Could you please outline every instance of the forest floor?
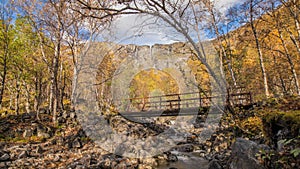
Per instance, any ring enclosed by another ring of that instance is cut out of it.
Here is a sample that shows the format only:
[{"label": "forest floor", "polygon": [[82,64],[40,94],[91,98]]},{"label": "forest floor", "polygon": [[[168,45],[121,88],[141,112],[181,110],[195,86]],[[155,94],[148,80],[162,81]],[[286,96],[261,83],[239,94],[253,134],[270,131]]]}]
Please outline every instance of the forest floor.
[{"label": "forest floor", "polygon": [[[300,99],[295,97],[287,97],[285,98],[276,98],[270,99],[257,103],[247,110],[236,107],[233,114],[228,112],[224,114],[217,130],[210,139],[200,143],[197,139],[197,132],[201,132],[201,124],[205,121],[202,116],[197,118],[193,131],[187,137],[186,141],[182,142],[170,150],[149,158],[138,159],[113,154],[105,150],[98,144],[88,137],[77,120],[75,112],[69,111],[60,111],[58,118],[58,123],[54,127],[51,121],[53,117],[45,112],[41,112],[39,121],[36,117],[36,113],[25,113],[17,116],[13,115],[5,115],[0,118],[0,168],[161,168],[208,168],[212,169],[219,168],[237,168],[241,169],[245,168],[297,168],[300,164],[300,138],[299,134],[300,130]],[[163,125],[153,124],[150,126],[132,123],[119,116],[113,116],[111,120],[111,126],[119,132],[130,131],[134,137],[138,138],[147,136],[156,135],[163,129],[168,128],[168,124]]]}]

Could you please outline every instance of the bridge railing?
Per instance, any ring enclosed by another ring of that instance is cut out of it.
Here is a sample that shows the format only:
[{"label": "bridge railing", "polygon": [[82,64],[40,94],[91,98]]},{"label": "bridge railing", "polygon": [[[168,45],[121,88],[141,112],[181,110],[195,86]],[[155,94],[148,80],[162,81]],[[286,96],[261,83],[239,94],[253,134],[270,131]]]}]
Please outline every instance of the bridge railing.
[{"label": "bridge railing", "polygon": [[223,97],[227,99],[225,104],[236,105],[247,105],[252,103],[252,97],[250,92],[232,93],[228,93],[227,96],[208,96],[206,95],[202,92],[191,92],[189,93],[174,94],[170,94],[159,96],[155,96],[139,98],[132,98],[126,99],[127,103],[129,101],[125,111],[138,111],[161,110],[169,110],[186,108],[203,107],[208,107],[212,105],[214,101]]}]

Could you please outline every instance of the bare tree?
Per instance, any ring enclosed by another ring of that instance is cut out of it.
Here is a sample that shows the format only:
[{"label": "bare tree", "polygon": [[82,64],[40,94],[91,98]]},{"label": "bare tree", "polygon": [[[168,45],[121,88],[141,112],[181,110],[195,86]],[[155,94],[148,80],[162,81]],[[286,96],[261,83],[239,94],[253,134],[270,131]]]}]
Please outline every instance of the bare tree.
[{"label": "bare tree", "polygon": [[[110,15],[101,11],[97,11],[97,16],[101,17],[103,14],[104,18],[94,18],[89,16],[94,15],[93,11],[81,8],[78,3],[75,3],[71,1],[67,3],[69,10],[64,12],[64,16],[72,23],[69,27],[64,30],[66,30],[65,34],[64,41],[68,47],[71,53],[73,68],[73,76],[71,94],[71,103],[73,107],[75,103],[76,92],[78,81],[78,76],[82,68],[82,61],[85,56],[90,48],[92,43],[97,39],[99,35],[102,31],[105,26],[109,24],[111,20]],[[103,6],[107,6],[104,3]],[[101,1],[104,2],[106,1]]]},{"label": "bare tree", "polygon": [[246,24],[250,29],[251,34],[253,38],[255,46],[255,49],[259,59],[261,74],[262,72],[262,77],[265,95],[267,98],[270,97],[267,74],[265,66],[265,63],[262,48],[262,44],[261,39],[266,36],[258,29],[261,24],[262,20],[259,19],[263,13],[262,9],[266,6],[263,5],[266,5],[263,0],[248,0],[243,3],[243,4],[238,7],[240,8],[234,8],[238,10],[236,12],[235,10],[235,15],[238,19],[241,25],[242,24]]},{"label": "bare tree", "polygon": [[[58,80],[59,68],[61,57],[61,53],[63,41],[66,29],[73,23],[64,17],[64,11],[68,10],[67,4],[66,0],[59,1],[49,0],[45,2],[35,1],[20,0],[19,3],[23,8],[27,15],[31,20],[33,25],[36,30],[40,39],[40,46],[44,60],[47,65],[50,72],[50,82],[49,105],[49,109],[53,115],[53,122],[56,123],[56,114],[57,109],[62,107],[60,99],[59,84]],[[51,57],[46,57],[46,47],[47,49],[51,48],[53,52]],[[51,43],[46,40],[45,36],[47,36]]]},{"label": "bare tree", "polygon": [[299,8],[300,3],[299,0],[280,0],[282,3],[288,10],[293,19],[295,26],[298,37],[298,41],[300,42],[300,22],[299,18],[300,6]]},{"label": "bare tree", "polygon": [[220,52],[220,63],[221,73],[223,70],[223,57],[225,61],[226,62],[224,63],[228,65],[228,69],[233,83],[234,88],[235,87],[237,86],[236,78],[233,71],[232,66],[225,48],[223,44],[223,41],[225,41],[227,46],[231,47],[229,46],[231,45],[227,42],[229,41],[223,40],[227,37],[225,35],[220,32],[222,32],[219,27],[225,25],[221,25],[220,26],[221,22],[225,22],[226,19],[225,18],[221,16],[220,12],[216,9],[215,5],[215,1],[206,0],[204,4],[209,14],[209,18],[210,18],[208,22],[211,26],[215,33],[217,42]]}]

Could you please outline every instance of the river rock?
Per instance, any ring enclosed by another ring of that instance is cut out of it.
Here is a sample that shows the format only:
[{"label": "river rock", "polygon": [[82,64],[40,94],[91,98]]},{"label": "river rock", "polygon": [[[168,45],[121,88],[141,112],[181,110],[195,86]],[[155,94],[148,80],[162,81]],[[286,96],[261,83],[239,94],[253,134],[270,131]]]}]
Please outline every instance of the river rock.
[{"label": "river rock", "polygon": [[55,155],[54,160],[53,158],[53,162],[57,162],[60,161],[61,157],[60,155]]},{"label": "river rock", "polygon": [[61,124],[65,123],[66,122],[65,118],[61,117],[58,117],[57,120],[58,123]]},{"label": "river rock", "polygon": [[40,154],[44,152],[43,148],[41,146],[37,146],[36,151],[37,154]]},{"label": "river rock", "polygon": [[152,169],[154,168],[148,165],[143,164],[139,164],[138,167],[140,169]]},{"label": "river rock", "polygon": [[0,155],[0,161],[5,161],[9,160],[10,157],[9,154],[0,152],[1,157]]},{"label": "river rock", "polygon": [[22,114],[21,118],[23,122],[30,120],[31,118],[30,114],[26,113]]},{"label": "river rock", "polygon": [[259,150],[263,149],[267,150],[269,148],[265,145],[259,145],[256,143],[252,141],[247,140],[242,138],[237,138],[236,142],[234,143],[232,147],[231,162],[229,167],[231,168],[229,169],[266,169],[262,165],[261,166],[255,156],[258,152],[259,154]]},{"label": "river rock", "polygon": [[76,113],[75,112],[71,112],[70,114],[70,118],[73,119],[77,118],[76,117]]},{"label": "river rock", "polygon": [[63,111],[62,116],[65,120],[66,119],[69,117],[69,113],[67,111]]},{"label": "river rock", "polygon": [[167,155],[167,161],[170,162],[174,162],[178,161],[178,159],[176,155],[171,153],[170,153],[168,154]]},{"label": "river rock", "polygon": [[23,151],[18,155],[18,159],[24,158],[28,157],[28,155],[27,151]]},{"label": "river rock", "polygon": [[81,139],[77,138],[72,142],[72,147],[75,148],[81,148],[82,145],[80,140]]},{"label": "river rock", "polygon": [[24,138],[31,137],[33,135],[33,131],[30,129],[25,129],[24,133],[23,131],[23,136]]},{"label": "river rock", "polygon": [[37,136],[40,137],[46,138],[50,138],[50,134],[48,133],[47,132],[47,128],[43,127],[42,125],[38,125],[37,130]]},{"label": "river rock", "polygon": [[43,132],[38,132],[37,135],[39,137],[46,138],[50,138],[50,134]]},{"label": "river rock", "polygon": [[158,164],[155,159],[156,158],[145,158],[141,160],[142,163],[147,165],[150,166],[157,166]]},{"label": "river rock", "polygon": [[191,144],[184,144],[186,145],[181,145],[175,148],[175,150],[179,151],[180,152],[192,152],[194,150],[194,146]]},{"label": "river rock", "polygon": [[220,161],[215,160],[213,160],[210,162],[209,163],[208,169],[223,169],[223,168],[219,162]]},{"label": "river rock", "polygon": [[3,169],[1,168],[5,169],[8,168],[6,164],[6,162],[0,162],[0,168]]}]

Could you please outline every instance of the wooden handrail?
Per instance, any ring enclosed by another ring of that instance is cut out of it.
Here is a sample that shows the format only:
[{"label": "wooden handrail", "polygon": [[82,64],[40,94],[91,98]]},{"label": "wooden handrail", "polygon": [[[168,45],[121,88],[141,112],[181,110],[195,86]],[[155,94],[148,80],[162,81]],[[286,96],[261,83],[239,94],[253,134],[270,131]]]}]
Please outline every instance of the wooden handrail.
[{"label": "wooden handrail", "polygon": [[[187,93],[175,94],[170,94],[159,96],[144,97],[124,99],[125,100],[130,100],[131,104],[133,104],[140,105],[143,112],[146,109],[154,108],[159,110],[164,109],[171,108],[169,109],[177,108],[175,109],[185,108],[189,108],[190,106],[199,107],[208,106],[212,104],[212,99],[225,97],[227,95],[226,100],[227,98],[226,104],[252,104],[252,96],[250,92],[233,93],[229,93],[221,95],[209,96],[202,95],[202,92],[191,92]],[[160,100],[150,101],[150,99],[158,99]],[[188,96],[191,98],[187,98],[183,96]]]}]

